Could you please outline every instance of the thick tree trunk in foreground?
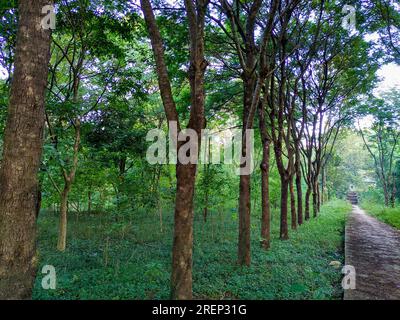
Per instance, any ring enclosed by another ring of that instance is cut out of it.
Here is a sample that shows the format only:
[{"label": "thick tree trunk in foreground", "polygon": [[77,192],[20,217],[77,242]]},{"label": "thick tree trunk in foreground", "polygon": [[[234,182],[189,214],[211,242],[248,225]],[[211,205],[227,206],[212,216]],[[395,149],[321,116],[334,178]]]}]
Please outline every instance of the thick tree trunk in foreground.
[{"label": "thick tree trunk in foreground", "polygon": [[[196,178],[197,165],[193,164],[182,165],[178,159],[177,170],[177,184],[175,210],[175,215],[172,270],[171,281],[171,299],[192,299],[192,259],[193,237],[193,202]],[[191,54],[192,56],[189,74],[189,78],[191,85],[191,117],[189,123],[189,128],[194,129],[197,133],[199,138],[198,143],[198,149],[200,151],[201,131],[205,126],[204,108],[205,102],[204,77],[207,64],[204,58],[203,46],[199,42],[196,47],[192,49]],[[195,34],[190,37],[197,37]],[[200,37],[203,42],[203,36]],[[203,30],[203,26],[199,29]],[[192,53],[195,49],[196,53]]]},{"label": "thick tree trunk in foreground", "polygon": [[177,184],[175,208],[175,217],[172,264],[171,289],[171,298],[176,299],[191,299],[192,295],[192,255],[193,233],[193,200],[195,185],[196,169],[196,165],[184,165],[178,164],[176,176],[177,178]]},{"label": "thick tree trunk in foreground", "polygon": [[[196,178],[197,165],[193,164],[181,165],[178,158],[177,171],[177,183],[175,211],[174,237],[173,248],[173,256],[171,282],[171,299],[192,299],[192,259],[193,237],[193,202]],[[201,147],[201,132],[205,127],[205,116],[204,112],[205,104],[205,89],[204,82],[205,74],[208,63],[205,59],[204,46],[204,29],[205,17],[208,1],[202,0],[185,0],[185,6],[189,27],[190,49],[190,65],[188,74],[191,90],[191,107],[190,118],[188,128],[195,130],[198,136],[198,151]],[[198,154],[192,156],[198,158]]]},{"label": "thick tree trunk in foreground", "polygon": [[19,21],[15,59],[15,66],[11,91],[7,122],[5,132],[2,166],[0,170],[0,299],[23,299],[30,298],[33,283],[36,271],[37,260],[35,256],[35,249],[36,217],[38,213],[38,184],[37,175],[40,164],[43,143],[44,111],[44,100],[50,54],[50,31],[41,28],[41,7],[52,3],[47,0],[38,0],[34,1],[20,0],[18,9]]}]

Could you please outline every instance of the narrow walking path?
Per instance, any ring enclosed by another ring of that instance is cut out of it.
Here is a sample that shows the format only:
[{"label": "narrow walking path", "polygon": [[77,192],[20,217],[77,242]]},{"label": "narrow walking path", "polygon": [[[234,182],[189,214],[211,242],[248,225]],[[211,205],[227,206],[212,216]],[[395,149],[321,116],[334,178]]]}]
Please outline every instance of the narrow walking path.
[{"label": "narrow walking path", "polygon": [[355,300],[366,299],[370,300],[385,299],[400,299],[400,232],[389,226],[368,215],[357,206],[353,206],[353,210],[346,227],[345,246],[345,253],[346,265],[351,265],[355,267],[356,275],[356,290],[345,290],[344,300]]}]

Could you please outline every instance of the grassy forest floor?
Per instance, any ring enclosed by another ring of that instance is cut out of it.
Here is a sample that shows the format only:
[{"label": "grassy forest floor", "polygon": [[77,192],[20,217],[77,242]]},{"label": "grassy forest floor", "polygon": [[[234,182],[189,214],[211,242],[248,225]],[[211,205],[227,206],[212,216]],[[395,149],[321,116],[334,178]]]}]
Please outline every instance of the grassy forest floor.
[{"label": "grassy forest floor", "polygon": [[394,227],[398,229],[400,229],[400,208],[398,207],[394,208],[390,208],[382,206],[372,202],[362,202],[361,206],[367,213],[375,217],[379,220]]},{"label": "grassy forest floor", "polygon": [[[291,232],[289,241],[281,241],[277,238],[279,225],[278,211],[273,214],[272,225],[272,246],[267,253],[259,247],[259,236],[260,225],[258,216],[252,216],[252,267],[243,268],[236,265],[237,241],[237,218],[234,212],[211,214],[207,223],[203,223],[201,215],[196,215],[195,228],[194,261],[194,297],[208,299],[342,299],[341,277],[341,269],[329,265],[331,261],[344,262],[343,248],[345,220],[352,207],[340,200],[325,204],[319,217],[308,222],[299,228],[297,232]],[[71,215],[69,220],[67,249],[63,254],[56,251],[58,217],[51,212],[43,211],[39,220],[39,255],[40,263],[34,291],[33,299],[168,299],[172,240],[172,212],[164,217],[164,229],[161,233],[158,215],[142,211],[116,223],[109,215]],[[57,273],[57,290],[45,290],[40,286],[43,276],[40,272],[43,265],[54,265]]]}]

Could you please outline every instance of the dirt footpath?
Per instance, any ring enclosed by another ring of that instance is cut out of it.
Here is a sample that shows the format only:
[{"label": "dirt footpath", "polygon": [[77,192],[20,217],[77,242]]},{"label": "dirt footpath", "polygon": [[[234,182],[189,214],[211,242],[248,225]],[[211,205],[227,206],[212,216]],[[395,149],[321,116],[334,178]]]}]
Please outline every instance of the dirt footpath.
[{"label": "dirt footpath", "polygon": [[356,290],[345,290],[344,300],[365,300],[400,299],[400,231],[389,226],[368,215],[357,206],[353,206],[353,211],[347,223],[345,241],[345,255],[346,265],[351,265],[355,267],[356,275]]}]

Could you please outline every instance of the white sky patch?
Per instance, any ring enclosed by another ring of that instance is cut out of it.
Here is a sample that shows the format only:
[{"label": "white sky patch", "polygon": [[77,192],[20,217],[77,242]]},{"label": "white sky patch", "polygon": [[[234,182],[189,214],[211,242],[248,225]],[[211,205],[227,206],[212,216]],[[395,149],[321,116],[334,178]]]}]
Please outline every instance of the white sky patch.
[{"label": "white sky patch", "polygon": [[373,122],[373,117],[372,115],[368,115],[358,120],[356,127],[359,129],[363,129],[361,130],[367,129],[371,127]]},{"label": "white sky patch", "polygon": [[378,70],[377,74],[381,80],[374,93],[377,96],[379,96],[381,92],[390,90],[391,89],[399,89],[400,91],[400,65],[394,63],[390,63],[383,66]]},{"label": "white sky patch", "polygon": [[[377,74],[380,79],[380,81],[374,91],[374,95],[380,99],[382,93],[388,91],[396,89],[400,91],[400,65],[393,63],[388,64],[384,65],[378,70]],[[357,128],[363,129],[367,129],[371,127],[373,122],[373,117],[370,115],[360,118],[357,124]]]}]

